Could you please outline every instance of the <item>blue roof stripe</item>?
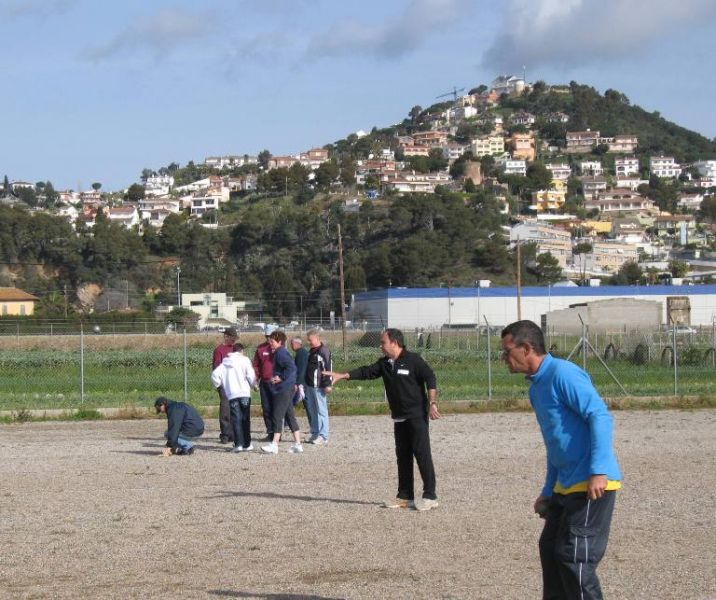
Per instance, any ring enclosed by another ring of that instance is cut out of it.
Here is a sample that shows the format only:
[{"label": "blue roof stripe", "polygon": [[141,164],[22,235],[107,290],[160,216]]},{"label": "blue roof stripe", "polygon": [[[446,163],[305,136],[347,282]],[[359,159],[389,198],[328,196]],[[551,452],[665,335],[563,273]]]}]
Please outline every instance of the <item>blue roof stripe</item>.
[{"label": "blue roof stripe", "polygon": [[[619,296],[632,297],[636,295],[647,296],[658,296],[667,295],[671,296],[716,295],[716,285],[696,285],[674,286],[664,285],[642,286],[610,286],[588,287],[523,287],[521,291],[523,297],[588,297],[599,296],[610,297]],[[395,299],[447,298],[449,296],[455,298],[473,298],[479,294],[482,298],[516,297],[516,287],[464,288],[459,287],[451,288],[392,288],[356,293],[354,298],[361,301]]]}]

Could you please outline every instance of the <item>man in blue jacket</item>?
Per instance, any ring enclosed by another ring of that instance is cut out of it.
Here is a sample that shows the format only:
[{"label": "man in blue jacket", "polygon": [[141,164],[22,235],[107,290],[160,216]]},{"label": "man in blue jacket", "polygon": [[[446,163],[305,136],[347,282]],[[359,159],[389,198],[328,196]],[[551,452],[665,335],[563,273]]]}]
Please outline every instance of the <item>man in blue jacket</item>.
[{"label": "man in blue jacket", "polygon": [[539,544],[543,578],[543,600],[594,600],[603,598],[596,569],[606,549],[617,489],[621,489],[621,473],[612,448],[612,417],[586,372],[570,361],[555,358],[546,352],[543,333],[535,323],[525,320],[509,324],[502,332],[502,357],[511,372],[525,374],[530,382],[529,397],[541,430],[547,452],[547,467],[544,485],[534,504],[534,510],[546,520]]},{"label": "man in blue jacket", "polygon": [[204,422],[194,407],[183,402],[176,402],[164,397],[158,397],[154,404],[157,414],[167,414],[168,427],[165,433],[166,447],[163,451],[163,456],[176,455],[191,455],[194,450],[194,444],[191,440],[201,436],[204,432]]}]

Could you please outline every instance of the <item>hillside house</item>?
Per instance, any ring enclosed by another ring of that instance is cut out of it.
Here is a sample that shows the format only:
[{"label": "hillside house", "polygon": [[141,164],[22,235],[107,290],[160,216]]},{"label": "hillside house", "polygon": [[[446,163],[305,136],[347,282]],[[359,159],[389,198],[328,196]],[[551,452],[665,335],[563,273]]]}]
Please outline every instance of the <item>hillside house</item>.
[{"label": "hillside house", "polygon": [[639,159],[635,157],[631,156],[629,157],[619,157],[615,158],[615,173],[617,177],[623,177],[631,175],[638,175],[640,170]]},{"label": "hillside house", "polygon": [[545,164],[546,168],[551,172],[553,181],[567,181],[571,175],[571,168],[568,164],[560,163],[555,164]]},{"label": "hillside house", "polygon": [[473,156],[478,158],[486,155],[495,156],[502,156],[505,152],[505,147],[504,138],[500,135],[495,136],[484,136],[473,139],[471,143],[471,148]]},{"label": "hillside house", "polygon": [[536,156],[536,148],[534,133],[531,132],[527,133],[514,133],[508,140],[513,149],[512,152],[512,158],[517,159],[521,159],[527,161],[534,161]]},{"label": "hillside house", "polygon": [[580,164],[580,170],[583,175],[599,176],[604,174],[604,169],[600,161],[582,161]]},{"label": "hillside house", "polygon": [[565,151],[571,153],[589,153],[598,143],[600,136],[600,131],[593,131],[589,130],[584,131],[572,132],[567,132],[566,137],[566,146]]},{"label": "hillside house", "polygon": [[682,170],[681,166],[677,163],[673,157],[661,156],[652,156],[650,159],[650,172],[651,174],[661,178],[676,178],[681,174]]}]

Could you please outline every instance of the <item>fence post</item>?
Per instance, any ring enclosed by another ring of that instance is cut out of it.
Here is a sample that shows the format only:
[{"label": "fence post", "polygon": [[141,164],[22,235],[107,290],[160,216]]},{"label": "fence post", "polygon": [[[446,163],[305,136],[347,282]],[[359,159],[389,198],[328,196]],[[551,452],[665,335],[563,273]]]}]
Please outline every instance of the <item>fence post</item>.
[{"label": "fence post", "polygon": [[82,405],[84,402],[84,398],[85,394],[84,389],[84,336],[83,327],[81,324],[80,331],[80,401]]},{"label": "fence post", "polygon": [[588,350],[586,334],[587,336],[587,329],[586,325],[582,320],[582,337],[581,342],[582,346],[581,351],[582,349],[582,355],[583,369],[586,373],[587,369],[587,348]]},{"label": "fence post", "polygon": [[487,327],[487,362],[488,384],[488,400],[491,401],[492,397],[492,384],[491,361],[491,345],[490,324],[485,316],[485,320]]},{"label": "fence post", "polygon": [[187,339],[187,332],[185,327],[183,333],[183,353],[184,359],[183,363],[184,391],[184,402],[188,402],[188,362]]},{"label": "fence post", "polygon": [[674,378],[674,396],[678,396],[678,386],[677,363],[677,352],[676,323],[672,321],[672,344],[673,350],[672,357],[673,355]]}]

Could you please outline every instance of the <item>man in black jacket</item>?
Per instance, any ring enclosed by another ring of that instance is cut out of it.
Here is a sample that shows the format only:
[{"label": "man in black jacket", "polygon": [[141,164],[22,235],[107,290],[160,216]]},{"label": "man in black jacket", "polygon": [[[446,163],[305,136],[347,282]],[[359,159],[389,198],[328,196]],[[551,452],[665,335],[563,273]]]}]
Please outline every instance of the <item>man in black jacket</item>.
[{"label": "man in black jacket", "polygon": [[[418,354],[410,352],[405,348],[404,338],[401,330],[389,328],[382,333],[379,347],[385,356],[371,365],[360,367],[347,373],[325,373],[332,376],[334,384],[343,379],[374,379],[382,377],[393,420],[398,470],[398,493],[396,499],[385,504],[389,508],[415,508],[419,510],[429,510],[438,506],[435,476],[431,453],[428,424],[430,419],[440,419],[436,398],[436,378],[431,368]],[[424,485],[422,501],[414,502],[413,456],[417,463]]]},{"label": "man in black jacket", "polygon": [[191,439],[199,437],[204,433],[204,422],[194,407],[183,402],[176,402],[164,397],[158,397],[154,404],[157,414],[167,414],[168,428],[164,435],[167,440],[166,447],[162,452],[163,456],[176,455],[191,455],[194,450],[194,445]]}]

